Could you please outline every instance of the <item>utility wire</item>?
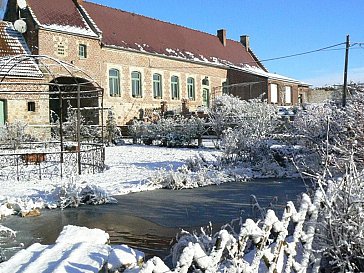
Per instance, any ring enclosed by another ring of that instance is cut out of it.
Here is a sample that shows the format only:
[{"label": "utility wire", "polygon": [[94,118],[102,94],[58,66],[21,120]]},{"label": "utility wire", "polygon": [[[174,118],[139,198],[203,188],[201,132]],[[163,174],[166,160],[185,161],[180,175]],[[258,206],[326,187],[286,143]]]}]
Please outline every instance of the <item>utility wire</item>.
[{"label": "utility wire", "polygon": [[304,52],[300,53],[293,54],[279,57],[272,58],[261,60],[258,61],[263,62],[264,62],[276,60],[288,58],[304,55],[313,53],[321,51],[326,51],[335,47],[346,44],[344,41],[343,43],[341,43],[333,45],[318,49]]},{"label": "utility wire", "polygon": [[[321,48],[309,51],[283,56],[271,58],[260,60],[249,62],[243,63],[246,64],[254,64],[266,62],[270,61],[283,59],[300,56],[314,53],[324,51],[330,51],[341,50],[345,50],[345,48],[341,48],[335,49],[333,48],[335,47],[347,44],[345,43],[347,42],[344,42]],[[185,68],[195,68],[193,69],[200,68],[205,68],[205,66],[193,67],[187,66],[189,67],[182,67]],[[174,68],[172,67],[155,67],[151,65],[148,66],[151,68]],[[364,43],[355,43],[350,46],[358,45],[361,47]]]}]

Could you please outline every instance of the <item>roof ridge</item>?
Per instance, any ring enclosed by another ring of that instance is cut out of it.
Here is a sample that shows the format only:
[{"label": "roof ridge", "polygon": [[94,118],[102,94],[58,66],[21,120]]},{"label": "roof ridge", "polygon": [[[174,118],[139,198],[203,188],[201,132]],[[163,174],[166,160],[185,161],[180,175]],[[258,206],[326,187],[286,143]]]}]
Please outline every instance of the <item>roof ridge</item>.
[{"label": "roof ridge", "polygon": [[[185,29],[190,30],[197,32],[214,37],[216,37],[218,36],[207,32],[196,29],[191,28],[174,23],[165,21],[159,19],[144,15],[116,8],[112,7],[111,7],[97,3],[86,1],[82,1],[84,2],[95,5],[100,6],[111,9],[121,12],[130,13],[128,14],[139,16],[148,19],[175,26]],[[237,43],[241,44],[239,41],[227,38],[227,40]]]}]

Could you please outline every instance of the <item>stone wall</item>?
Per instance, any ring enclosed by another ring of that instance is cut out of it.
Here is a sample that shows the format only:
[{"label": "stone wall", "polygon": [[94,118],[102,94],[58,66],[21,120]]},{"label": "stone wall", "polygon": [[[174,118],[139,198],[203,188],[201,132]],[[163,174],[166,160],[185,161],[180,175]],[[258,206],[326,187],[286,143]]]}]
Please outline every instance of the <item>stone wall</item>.
[{"label": "stone wall", "polygon": [[[0,84],[0,100],[5,101],[6,122],[13,123],[20,121],[28,125],[28,129],[27,133],[39,139],[44,139],[50,137],[50,128],[43,126],[49,124],[49,97],[48,93],[42,93],[42,91],[48,91],[46,86],[39,85],[39,80],[32,80],[24,78],[22,79],[17,79],[7,80],[8,84],[3,83]],[[17,84],[9,84],[11,81]]]},{"label": "stone wall", "polygon": [[321,103],[325,101],[326,100],[340,100],[342,97],[342,90],[336,89],[313,89],[312,91],[311,89],[308,95],[308,102],[311,103]]}]

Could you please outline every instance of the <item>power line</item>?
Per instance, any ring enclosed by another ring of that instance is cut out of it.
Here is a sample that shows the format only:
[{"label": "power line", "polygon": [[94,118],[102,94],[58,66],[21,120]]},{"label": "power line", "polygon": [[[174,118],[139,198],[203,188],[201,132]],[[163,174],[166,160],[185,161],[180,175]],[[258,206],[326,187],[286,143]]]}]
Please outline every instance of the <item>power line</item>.
[{"label": "power line", "polygon": [[342,43],[341,43],[329,46],[326,47],[313,50],[300,53],[293,54],[279,57],[271,58],[262,60],[258,60],[261,62],[265,62],[270,61],[277,60],[294,57],[298,56],[305,55],[317,52],[324,51],[333,50],[332,48],[342,45],[343,45],[347,44],[344,42]]}]

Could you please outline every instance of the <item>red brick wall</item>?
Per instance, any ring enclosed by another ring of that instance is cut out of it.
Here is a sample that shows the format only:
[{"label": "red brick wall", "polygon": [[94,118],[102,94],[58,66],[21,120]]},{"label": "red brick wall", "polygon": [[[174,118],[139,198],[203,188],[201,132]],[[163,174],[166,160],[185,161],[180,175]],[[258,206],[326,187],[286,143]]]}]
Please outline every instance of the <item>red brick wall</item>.
[{"label": "red brick wall", "polygon": [[267,79],[263,77],[258,76],[251,74],[236,70],[228,70],[228,83],[231,87],[227,90],[230,92],[228,93],[241,98],[245,100],[261,97],[266,98],[267,96],[268,88],[267,83]]},{"label": "red brick wall", "polygon": [[[187,99],[187,78],[192,76],[195,80],[195,100],[189,100],[188,104],[192,112],[202,105],[202,91],[203,87],[202,80],[208,75],[210,92],[227,80],[227,70],[216,67],[206,66],[199,63],[192,63],[181,60],[174,60],[169,58],[136,52],[124,50],[101,47],[99,40],[41,30],[39,34],[39,44],[40,54],[50,55],[66,62],[70,62],[83,69],[99,83],[104,89],[104,106],[113,108],[116,113],[117,119],[119,124],[124,124],[135,117],[138,117],[140,109],[153,108],[159,108],[162,101],[167,101],[168,109],[181,109],[182,105],[182,99]],[[119,69],[121,76],[121,93],[120,97],[110,97],[109,90],[108,71],[112,68]],[[137,71],[141,73],[142,79],[142,90],[143,96],[140,98],[133,98],[131,92],[131,71]],[[163,96],[160,100],[153,97],[153,73],[158,73],[162,75],[162,88]],[[179,76],[180,100],[172,100],[171,95],[171,84],[170,80],[173,75]],[[87,45],[87,59],[80,59],[78,56],[78,45],[81,43]],[[65,47],[65,55],[61,55],[57,54],[57,43],[62,42]]]}]

